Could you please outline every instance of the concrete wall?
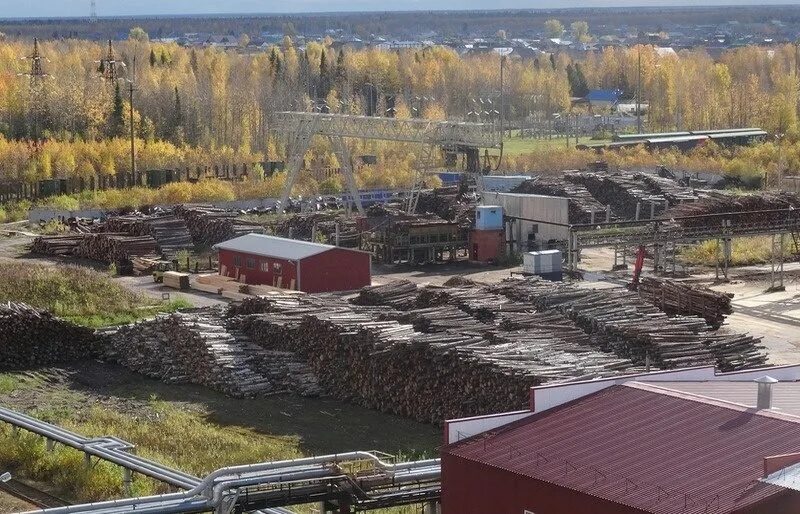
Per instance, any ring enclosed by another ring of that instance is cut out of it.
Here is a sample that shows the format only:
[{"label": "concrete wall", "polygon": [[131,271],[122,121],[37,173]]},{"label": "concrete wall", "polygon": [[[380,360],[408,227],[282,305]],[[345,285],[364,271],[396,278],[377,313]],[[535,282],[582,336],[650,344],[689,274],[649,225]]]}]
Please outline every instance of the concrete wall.
[{"label": "concrete wall", "polygon": [[515,221],[512,237],[517,242],[516,251],[527,251],[528,235],[536,225],[538,229],[535,240],[539,242],[546,242],[550,240],[566,241],[569,236],[568,198],[537,195],[510,193],[484,192],[482,199],[483,205],[499,205],[503,207],[506,215],[536,220],[540,222],[520,221]]},{"label": "concrete wall", "polygon": [[66,219],[71,218],[105,218],[105,212],[98,209],[87,209],[72,211],[38,208],[29,210],[29,221],[33,223],[46,222],[52,219],[57,219],[62,217]]}]

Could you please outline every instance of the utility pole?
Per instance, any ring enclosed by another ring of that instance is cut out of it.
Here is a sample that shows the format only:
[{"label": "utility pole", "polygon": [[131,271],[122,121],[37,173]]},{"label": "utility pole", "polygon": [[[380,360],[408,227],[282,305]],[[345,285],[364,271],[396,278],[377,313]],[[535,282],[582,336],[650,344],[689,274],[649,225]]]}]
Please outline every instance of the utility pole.
[{"label": "utility pole", "polygon": [[642,85],[641,81],[642,77],[641,49],[641,43],[638,47],[638,63],[637,86],[636,102],[637,120],[637,131],[640,135],[642,132],[641,102],[641,91]]},{"label": "utility pole", "polygon": [[130,126],[131,166],[132,180],[133,178],[134,183],[138,185],[135,157],[135,139],[134,116],[134,107],[133,103],[135,87],[136,73],[136,57],[134,54],[132,62],[132,77],[129,82],[130,120]]},{"label": "utility pole", "polygon": [[506,56],[502,55],[500,62],[500,143],[502,147],[504,136],[504,117],[505,111],[504,107],[505,105],[504,82],[504,69],[506,61]]}]

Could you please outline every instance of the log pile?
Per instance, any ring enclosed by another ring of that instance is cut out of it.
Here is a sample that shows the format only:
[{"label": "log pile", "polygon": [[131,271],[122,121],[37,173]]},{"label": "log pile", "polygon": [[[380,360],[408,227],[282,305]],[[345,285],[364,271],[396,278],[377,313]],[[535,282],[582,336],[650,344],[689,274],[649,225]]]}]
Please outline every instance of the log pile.
[{"label": "log pile", "polygon": [[647,189],[652,194],[660,195],[665,197],[671,206],[687,202],[694,202],[699,198],[698,194],[691,188],[686,187],[679,184],[674,180],[649,173],[639,173],[633,173],[633,179],[642,183]]},{"label": "log pile", "polygon": [[565,180],[571,183],[584,186],[599,203],[610,206],[614,214],[624,219],[636,219],[637,204],[641,204],[641,217],[648,218],[650,214],[650,204],[656,202],[655,214],[660,214],[665,208],[666,199],[665,195],[653,194],[649,192],[646,185],[636,180],[632,174],[626,173],[601,174],[582,172],[571,172],[564,175]]},{"label": "log pile", "polygon": [[667,279],[652,277],[643,277],[637,289],[640,297],[658,307],[669,315],[694,315],[704,318],[710,326],[718,328],[724,322],[725,316],[732,313],[731,300],[734,294],[717,292],[707,288],[683,282]]},{"label": "log pile", "polygon": [[155,216],[129,215],[112,217],[107,221],[105,231],[110,232],[127,233],[131,235],[141,236],[150,235],[155,239],[162,254],[168,259],[174,259],[178,252],[191,249],[193,245],[192,238],[185,220],[177,216]]},{"label": "log pile", "polygon": [[46,366],[94,357],[93,331],[60,319],[45,311],[36,309],[26,304],[9,302],[0,303],[0,369],[9,370],[28,369],[39,366]]},{"label": "log pile", "polygon": [[[497,331],[490,325],[469,321],[469,326],[458,326],[457,321],[468,321],[452,307],[439,316],[434,310],[419,310],[402,313],[381,312],[376,320],[375,312],[354,310],[343,304],[330,309],[314,305],[315,299],[305,298],[307,304],[258,315],[249,315],[238,318],[241,328],[265,348],[295,351],[309,363],[327,394],[368,407],[410,417],[419,421],[439,423],[444,419],[523,408],[528,400],[528,387],[548,381],[611,375],[631,370],[630,362],[576,343],[560,339],[548,330]],[[429,332],[420,333],[402,320],[407,320]],[[452,327],[434,325],[447,323],[446,318],[454,322]]]},{"label": "log pile", "polygon": [[44,235],[36,237],[30,245],[30,251],[36,254],[56,256],[72,256],[78,246],[85,237],[84,233],[70,233],[61,235]]},{"label": "log pile", "polygon": [[128,261],[135,256],[157,255],[157,245],[155,239],[151,236],[132,236],[122,233],[97,233],[84,236],[73,252],[74,256],[95,260],[100,262],[109,263]]},{"label": "log pile", "polygon": [[358,305],[371,305],[375,306],[384,305],[393,307],[402,310],[406,310],[412,308],[416,305],[417,300],[418,288],[416,284],[407,280],[397,280],[383,285],[369,286],[362,288],[356,298],[352,300],[352,303]]},{"label": "log pile", "polygon": [[517,280],[509,279],[490,289],[519,302],[529,302],[541,310],[554,310],[569,318],[589,334],[602,336],[597,340],[601,349],[613,351],[621,357],[630,358],[634,363],[643,364],[648,357],[661,369],[714,364],[724,372],[763,365],[768,360],[759,339],[748,335],[724,335],[710,331],[704,320],[697,317],[669,316],[650,303],[643,300],[633,293],[618,289],[600,290],[586,289],[534,279]]},{"label": "log pile", "polygon": [[327,244],[336,245],[337,223],[339,227],[339,246],[344,247],[355,248],[359,246],[359,232],[354,218],[328,212],[316,212],[305,214],[297,214],[279,218],[272,226],[273,233],[278,236],[302,240],[311,241],[314,235]]},{"label": "log pile", "polygon": [[212,308],[160,316],[155,319],[103,331],[105,358],[119,363],[135,371],[169,383],[192,383],[206,386],[233,397],[249,397],[287,391],[295,391],[308,395],[318,394],[319,390],[316,380],[305,365],[289,351],[267,351],[251,342],[247,337],[233,329],[226,328],[222,310]]},{"label": "log pile", "polygon": [[[783,220],[787,213],[765,213],[757,211],[764,211],[784,209],[800,209],[800,194],[787,192],[774,193],[768,192],[743,195],[715,192],[696,202],[677,205],[665,213],[665,217],[676,218],[695,216],[705,216],[739,212],[744,214],[733,215],[730,219],[738,223],[764,223],[773,220]],[[685,227],[703,227],[713,223],[717,226],[721,223],[720,218],[707,219],[701,218],[680,219],[679,223]]]},{"label": "log pile", "polygon": [[580,184],[558,181],[546,178],[539,178],[525,181],[511,191],[513,193],[531,194],[562,197],[569,198],[568,210],[569,224],[586,224],[592,222],[592,211],[595,212],[594,221],[605,221],[605,213],[606,207],[595,199],[586,187]]},{"label": "log pile", "polygon": [[240,219],[238,213],[210,207],[198,207],[180,206],[175,208],[175,213],[184,219],[192,236],[195,245],[206,247],[250,233],[264,233],[263,227],[257,223]]}]

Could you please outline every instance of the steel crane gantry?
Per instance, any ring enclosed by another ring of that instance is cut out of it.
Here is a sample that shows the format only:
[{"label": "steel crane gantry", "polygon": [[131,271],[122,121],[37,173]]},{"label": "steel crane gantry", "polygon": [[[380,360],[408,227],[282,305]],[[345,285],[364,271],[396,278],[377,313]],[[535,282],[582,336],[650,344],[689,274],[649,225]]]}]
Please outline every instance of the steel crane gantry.
[{"label": "steel crane gantry", "polygon": [[286,134],[289,138],[287,170],[287,176],[281,200],[283,206],[287,205],[292,188],[298,177],[304,156],[314,136],[324,136],[329,138],[359,212],[363,212],[350,157],[344,138],[352,138],[394,141],[421,144],[423,149],[414,186],[409,194],[408,203],[409,213],[415,210],[425,170],[432,168],[435,146],[457,152],[476,152],[480,148],[499,148],[500,138],[494,124],[448,121],[434,121],[418,119],[404,119],[338,114],[303,112],[277,112],[274,117],[271,128],[273,132]]}]

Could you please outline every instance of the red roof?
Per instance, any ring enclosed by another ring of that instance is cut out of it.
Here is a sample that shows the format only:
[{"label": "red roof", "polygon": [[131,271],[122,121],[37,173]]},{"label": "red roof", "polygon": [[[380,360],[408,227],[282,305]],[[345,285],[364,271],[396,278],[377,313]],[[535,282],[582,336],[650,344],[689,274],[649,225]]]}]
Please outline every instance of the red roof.
[{"label": "red roof", "polygon": [[800,451],[800,418],[767,412],[756,412],[743,406],[638,383],[612,387],[495,430],[448,446],[443,452],[654,513],[728,513],[787,490],[762,483],[764,457]]}]

